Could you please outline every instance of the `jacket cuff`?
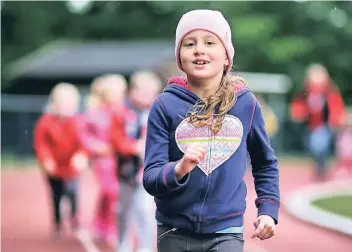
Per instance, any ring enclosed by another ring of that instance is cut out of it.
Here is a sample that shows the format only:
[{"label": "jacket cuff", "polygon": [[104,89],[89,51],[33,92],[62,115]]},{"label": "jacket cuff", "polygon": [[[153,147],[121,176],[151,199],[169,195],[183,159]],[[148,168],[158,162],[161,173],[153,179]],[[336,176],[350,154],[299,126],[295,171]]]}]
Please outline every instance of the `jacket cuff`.
[{"label": "jacket cuff", "polygon": [[180,187],[183,187],[188,182],[189,178],[190,175],[188,174],[184,176],[181,180],[177,180],[175,171],[175,167],[177,163],[178,162],[170,162],[164,166],[162,173],[162,178],[163,184],[167,187],[171,189],[176,189]]},{"label": "jacket cuff", "polygon": [[272,200],[266,200],[262,199],[262,200],[257,201],[258,212],[258,216],[262,215],[266,215],[271,216],[274,220],[276,225],[277,223],[278,225],[278,214],[280,206],[281,205],[277,202]]}]

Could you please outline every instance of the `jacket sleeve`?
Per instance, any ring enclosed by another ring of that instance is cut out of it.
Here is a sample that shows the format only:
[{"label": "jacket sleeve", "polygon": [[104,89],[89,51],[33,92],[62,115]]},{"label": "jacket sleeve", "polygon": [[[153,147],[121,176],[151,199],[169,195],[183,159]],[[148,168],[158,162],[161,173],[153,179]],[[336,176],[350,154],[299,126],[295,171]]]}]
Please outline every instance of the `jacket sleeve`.
[{"label": "jacket sleeve", "polygon": [[247,146],[251,161],[252,167],[252,173],[254,178],[255,188],[257,194],[257,198],[255,201],[256,206],[258,209],[258,215],[269,215],[274,219],[276,224],[278,223],[278,213],[280,205],[279,180],[278,160],[270,144],[269,138],[265,129],[265,123],[263,117],[261,108],[255,97],[255,100],[250,131],[247,138]]},{"label": "jacket sleeve", "polygon": [[73,124],[75,134],[74,134],[76,146],[76,150],[75,154],[82,154],[88,157],[89,157],[90,153],[89,149],[87,149],[85,145],[83,145],[81,137],[81,124],[84,119],[84,115],[79,115],[74,119]]},{"label": "jacket sleeve", "polygon": [[49,121],[45,120],[45,117],[41,117],[35,126],[34,131],[34,141],[33,145],[35,153],[39,163],[42,164],[47,160],[51,159],[52,160],[54,159],[53,158],[51,150],[50,145],[47,140],[46,136],[48,127],[47,122]]},{"label": "jacket sleeve", "polygon": [[344,124],[345,118],[345,109],[343,100],[340,94],[337,90],[335,90],[329,94],[327,98],[328,102],[330,121],[331,126],[335,128],[340,127]]},{"label": "jacket sleeve", "polygon": [[81,117],[78,123],[78,135],[80,142],[81,146],[89,156],[96,154],[102,146],[106,144],[97,138],[93,132],[94,123],[89,120],[90,115],[86,113],[86,115]]},{"label": "jacket sleeve", "polygon": [[124,123],[125,123],[124,119],[122,114],[118,113],[116,113],[114,117],[111,129],[111,139],[112,145],[117,154],[124,156],[130,156],[137,155],[137,141],[134,139],[129,137],[126,132]]},{"label": "jacket sleeve", "polygon": [[177,180],[175,172],[175,166],[178,162],[169,162],[169,129],[168,122],[163,109],[161,101],[157,98],[154,103],[149,114],[146,139],[145,166],[143,176],[143,185],[147,192],[153,196],[159,196],[166,195],[181,187],[185,186],[189,179],[189,174],[179,181]]},{"label": "jacket sleeve", "polygon": [[305,97],[300,93],[299,93],[294,96],[290,106],[290,115],[292,119],[293,120],[297,122],[302,122],[306,120],[308,116],[308,109],[305,101]]}]

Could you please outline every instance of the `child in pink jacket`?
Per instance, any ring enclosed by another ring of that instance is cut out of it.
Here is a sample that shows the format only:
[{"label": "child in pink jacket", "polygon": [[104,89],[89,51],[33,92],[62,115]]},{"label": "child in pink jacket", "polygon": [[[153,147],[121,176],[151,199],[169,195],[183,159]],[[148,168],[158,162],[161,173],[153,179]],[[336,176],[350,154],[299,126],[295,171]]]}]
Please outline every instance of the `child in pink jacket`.
[{"label": "child in pink jacket", "polygon": [[117,199],[119,187],[116,175],[116,154],[121,155],[136,155],[143,145],[137,145],[137,141],[129,139],[125,132],[123,121],[123,106],[120,105],[125,94],[127,84],[123,76],[119,75],[108,75],[97,78],[92,84],[102,86],[99,93],[94,96],[95,102],[93,107],[89,109],[81,126],[81,142],[90,153],[91,159],[91,164],[98,182],[100,190],[97,203],[96,215],[94,221],[94,231],[96,238],[101,239],[113,247],[115,245],[117,233],[116,228],[116,220],[115,216]]}]

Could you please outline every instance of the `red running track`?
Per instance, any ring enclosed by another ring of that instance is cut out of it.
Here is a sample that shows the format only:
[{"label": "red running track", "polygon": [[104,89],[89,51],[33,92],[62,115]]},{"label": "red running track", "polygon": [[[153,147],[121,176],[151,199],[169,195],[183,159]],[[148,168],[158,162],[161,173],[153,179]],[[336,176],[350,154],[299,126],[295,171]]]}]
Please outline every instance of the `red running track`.
[{"label": "red running track", "polygon": [[[75,237],[70,236],[63,240],[58,242],[53,241],[50,237],[49,207],[46,186],[38,171],[34,169],[18,170],[2,170],[1,174],[2,180],[2,204],[1,247],[3,252],[82,252],[86,251],[80,242]],[[245,219],[245,251],[258,252],[316,252],[329,252],[333,251],[344,252],[352,251],[352,238],[302,222],[286,214],[283,207],[280,211],[280,218],[276,236],[267,241],[251,240],[250,236],[253,229],[253,224],[256,214],[254,203],[255,193],[253,189],[253,181],[249,172],[246,177],[248,187],[247,208]],[[80,198],[80,203],[83,225],[89,226],[94,209],[94,202],[97,189],[92,173],[88,172],[81,177]],[[310,183],[310,174],[307,170],[302,168],[300,163],[300,168],[296,168],[292,165],[285,165],[280,174],[281,194],[283,198],[294,189]],[[99,247],[99,251],[109,251],[108,249]]]}]

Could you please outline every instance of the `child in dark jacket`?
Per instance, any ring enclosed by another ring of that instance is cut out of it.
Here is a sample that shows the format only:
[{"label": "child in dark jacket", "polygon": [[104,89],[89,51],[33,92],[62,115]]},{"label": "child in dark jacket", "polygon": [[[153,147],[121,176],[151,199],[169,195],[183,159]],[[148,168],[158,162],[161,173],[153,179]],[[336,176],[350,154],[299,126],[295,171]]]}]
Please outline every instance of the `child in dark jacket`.
[{"label": "child in dark jacket", "polygon": [[[156,236],[155,227],[153,221],[150,217],[151,213],[155,210],[155,204],[152,197],[145,191],[142,184],[143,163],[140,156],[133,157],[124,159],[119,166],[120,174],[119,180],[120,182],[120,201],[119,224],[119,231],[121,244],[118,251],[130,252],[133,251],[132,241],[131,237],[134,229],[138,242],[138,248],[137,252],[153,252],[155,247],[154,238]],[[125,102],[129,112],[125,113],[126,119],[126,130],[129,136],[136,139],[145,139],[146,133],[148,113],[151,105],[156,97],[159,93],[161,88],[161,81],[153,72],[142,70],[134,73],[131,77],[129,94]]]}]

